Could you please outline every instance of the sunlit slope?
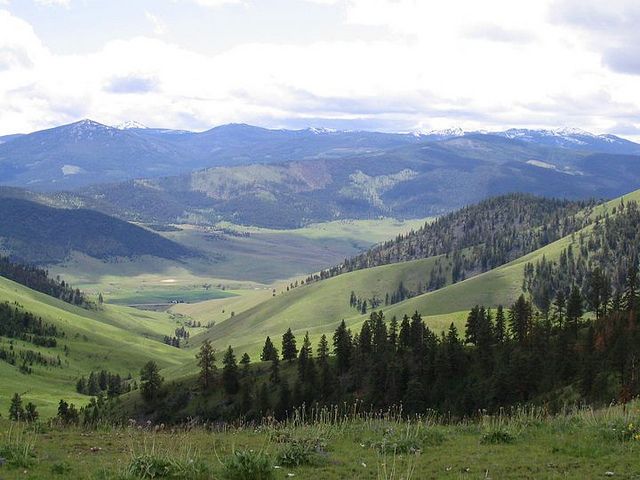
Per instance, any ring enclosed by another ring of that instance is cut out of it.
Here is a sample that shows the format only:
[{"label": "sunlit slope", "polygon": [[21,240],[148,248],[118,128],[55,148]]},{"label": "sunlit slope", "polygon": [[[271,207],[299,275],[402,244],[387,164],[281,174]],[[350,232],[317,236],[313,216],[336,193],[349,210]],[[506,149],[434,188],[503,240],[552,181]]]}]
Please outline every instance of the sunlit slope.
[{"label": "sunlit slope", "polygon": [[[32,375],[19,373],[18,368],[0,360],[0,411],[6,410],[10,396],[16,392],[22,393],[26,400],[35,402],[45,413],[53,413],[57,402],[62,398],[83,402],[89,399],[75,394],[75,383],[79,377],[92,371],[104,369],[126,376],[131,372],[135,377],[146,360],[154,360],[163,367],[180,364],[191,355],[185,351],[170,347],[161,342],[162,335],[172,332],[176,323],[166,314],[139,311],[124,307],[105,306],[100,312],[78,308],[0,277],[0,301],[16,302],[23,308],[42,318],[45,322],[54,324],[65,333],[65,338],[58,338],[58,345],[54,348],[42,348],[29,343],[13,341],[15,348],[19,350],[32,350],[52,358],[61,357],[61,367],[45,367],[34,363]],[[1,346],[9,346],[10,339],[0,338]]]},{"label": "sunlit slope", "polygon": [[432,258],[392,265],[388,265],[352,272],[319,282],[299,287],[287,292],[281,293],[243,312],[236,311],[234,317],[219,324],[194,339],[195,343],[206,338],[211,339],[216,346],[228,345],[241,346],[250,350],[262,344],[266,335],[279,336],[289,327],[301,334],[308,330],[312,334],[330,333],[342,319],[347,319],[351,324],[362,320],[358,311],[349,305],[349,298],[352,290],[365,299],[376,295],[383,300],[386,293],[394,293],[401,281],[406,285],[414,285],[421,281],[426,282],[438,256]]},{"label": "sunlit slope", "polygon": [[[440,290],[432,292],[410,299],[386,309],[387,315],[397,315],[418,310],[424,315],[440,315],[463,310],[467,310],[476,305],[494,306],[511,304],[521,293],[521,287],[526,263],[540,260],[544,256],[548,260],[554,260],[558,258],[563,249],[574,243],[581,233],[587,235],[592,230],[592,226],[588,226],[571,237],[570,235],[493,270],[446,287]],[[594,209],[592,217],[608,212],[612,213],[614,208],[620,205],[621,200],[626,201],[640,201],[640,189],[629,194],[602,204]]]},{"label": "sunlit slope", "polygon": [[[375,294],[383,298],[386,292],[394,292],[401,280],[406,285],[427,280],[437,257],[383,266],[352,272],[286,292],[246,310],[195,338],[195,343],[206,338],[210,338],[218,349],[230,344],[243,350],[257,352],[267,334],[278,338],[289,326],[298,335],[308,330],[314,338],[323,333],[330,334],[341,320],[345,319],[349,325],[356,327],[366,318],[349,306],[349,295],[352,290],[364,298]],[[487,306],[510,305],[520,293],[524,267],[527,262],[536,261],[544,256],[548,259],[557,259],[562,250],[572,243],[572,236],[568,236],[498,268],[433,292],[427,293],[387,307],[380,307],[389,318],[419,311],[434,330],[440,330],[451,321],[464,322],[465,311],[478,304]],[[596,208],[593,215],[610,211],[619,204],[621,199],[617,198]],[[640,191],[636,191],[623,197],[625,201],[632,200],[640,201]],[[588,235],[592,227],[588,226],[582,232]]]}]

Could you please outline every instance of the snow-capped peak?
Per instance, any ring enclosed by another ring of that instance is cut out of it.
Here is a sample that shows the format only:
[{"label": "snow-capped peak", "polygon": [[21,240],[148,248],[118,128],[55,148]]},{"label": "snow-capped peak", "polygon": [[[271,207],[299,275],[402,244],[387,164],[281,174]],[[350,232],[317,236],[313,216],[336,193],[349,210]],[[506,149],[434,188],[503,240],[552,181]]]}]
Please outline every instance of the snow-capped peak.
[{"label": "snow-capped peak", "polygon": [[114,128],[121,130],[136,129],[147,129],[148,127],[136,121],[128,120],[130,121],[126,121],[114,126]]},{"label": "snow-capped peak", "polygon": [[338,131],[337,130],[324,127],[311,127],[307,129],[310,133],[318,134],[334,133]]},{"label": "snow-capped peak", "polygon": [[556,135],[565,136],[580,136],[594,137],[598,136],[591,133],[581,129],[573,127],[562,127],[560,128],[556,128],[550,131]]},{"label": "snow-capped peak", "polygon": [[457,137],[464,136],[467,132],[459,127],[452,127],[450,128],[432,130],[413,132],[413,135],[418,136],[423,136],[446,137]]}]

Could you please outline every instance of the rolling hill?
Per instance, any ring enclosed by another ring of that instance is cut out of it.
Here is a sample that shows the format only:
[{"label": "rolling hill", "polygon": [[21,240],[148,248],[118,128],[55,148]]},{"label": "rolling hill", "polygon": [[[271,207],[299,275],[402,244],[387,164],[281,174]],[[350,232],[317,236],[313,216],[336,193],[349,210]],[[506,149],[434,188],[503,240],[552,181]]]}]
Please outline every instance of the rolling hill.
[{"label": "rolling hill", "polygon": [[[353,291],[361,298],[384,297],[384,293],[394,291],[401,281],[410,289],[415,289],[416,284],[427,277],[438,261],[447,261],[446,256],[441,256],[386,265],[354,271],[278,294],[275,298],[270,299],[234,316],[195,338],[194,343],[209,337],[217,348],[224,348],[230,343],[242,351],[259,352],[266,335],[272,335],[278,338],[289,326],[297,336],[309,331],[315,342],[323,332],[331,333],[343,318],[350,327],[356,327],[369,317],[349,306],[349,292]],[[436,331],[444,330],[453,321],[461,327],[470,308],[476,305],[491,307],[511,305],[522,292],[525,264],[543,259],[557,261],[562,250],[570,245],[579,250],[580,238],[588,239],[594,223],[588,223],[585,227],[493,270],[450,284],[440,289],[413,297],[392,305],[381,305],[376,309],[384,311],[386,317],[409,315],[416,311],[422,314],[426,324]],[[584,214],[593,219],[606,213],[611,215],[622,199],[626,201],[640,201],[640,189],[629,194],[586,210]]]},{"label": "rolling hill", "polygon": [[133,257],[147,255],[163,258],[178,259],[182,257],[197,255],[193,251],[146,229],[92,210],[80,209],[61,209],[22,199],[5,197],[0,200],[0,248],[13,258],[32,263],[53,263],[62,261],[68,258],[72,252],[80,252],[92,257],[104,260],[116,257]]},{"label": "rolling hill", "polygon": [[88,310],[74,306],[0,277],[0,300],[40,317],[49,324],[54,325],[64,334],[53,348],[40,347],[28,342],[0,337],[0,348],[13,344],[14,352],[27,351],[39,352],[47,358],[60,358],[61,362],[59,366],[43,366],[37,363],[33,365],[31,374],[21,373],[19,366],[0,360],[0,374],[3,380],[0,384],[0,409],[6,411],[10,397],[15,391],[36,403],[45,415],[54,414],[61,397],[81,405],[88,401],[88,397],[75,393],[75,384],[79,377],[103,369],[120,374],[124,379],[129,373],[136,376],[141,366],[148,360],[154,360],[161,366],[179,365],[190,356],[189,352],[162,344],[162,336],[171,334],[176,327],[176,320],[166,314],[139,311],[125,307],[105,306],[99,310]]}]

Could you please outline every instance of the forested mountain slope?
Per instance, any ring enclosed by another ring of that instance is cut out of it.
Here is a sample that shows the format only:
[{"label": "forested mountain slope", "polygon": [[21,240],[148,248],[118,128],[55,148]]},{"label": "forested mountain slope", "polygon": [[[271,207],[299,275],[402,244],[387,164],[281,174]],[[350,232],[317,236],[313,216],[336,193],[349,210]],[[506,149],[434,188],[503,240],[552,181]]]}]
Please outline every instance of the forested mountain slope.
[{"label": "forested mountain slope", "polygon": [[[427,324],[437,325],[436,330],[444,327],[453,320],[461,321],[469,309],[476,305],[491,307],[512,303],[524,292],[525,266],[543,259],[558,261],[563,250],[573,243],[577,249],[581,235],[588,242],[597,217],[612,213],[619,205],[620,198],[601,205],[589,206],[578,215],[586,226],[499,267],[452,284],[450,276],[445,287],[419,295],[418,287],[427,285],[433,272],[441,266],[451,265],[451,260],[444,255],[374,267],[346,273],[323,281],[310,283],[294,288],[234,317],[232,321],[221,323],[194,340],[209,338],[221,347],[230,343],[243,348],[258,348],[260,335],[273,330],[291,327],[298,335],[308,330],[315,339],[329,328],[334,328],[344,318],[349,326],[357,326],[366,319],[372,309],[383,311],[387,318],[398,317],[417,311],[423,315]],[[410,295],[397,302],[385,304],[385,296],[395,294],[401,285]],[[366,314],[350,303],[350,292],[368,303]],[[640,190],[623,197],[625,201],[640,201]],[[617,251],[618,259],[623,262],[626,251]],[[371,306],[371,299],[377,299],[377,304]]]},{"label": "forested mountain slope", "polygon": [[351,154],[341,157],[256,165],[212,168],[172,177],[131,181],[114,185],[89,187],[80,192],[86,204],[123,218],[147,222],[184,222],[213,223],[226,219],[235,223],[280,228],[295,227],[315,222],[348,218],[375,218],[381,216],[401,218],[421,218],[440,215],[495,195],[517,192],[572,199],[611,198],[632,190],[640,183],[640,157],[575,151],[527,144],[514,140],[489,136],[470,136],[422,144],[411,144],[375,154]]},{"label": "forested mountain slope", "polygon": [[[360,269],[447,254],[453,258],[452,277],[454,282],[497,267],[580,229],[586,221],[585,209],[592,207],[596,202],[574,202],[536,197],[522,194],[512,194],[492,198],[445,215],[425,224],[422,228],[402,235],[376,246],[361,254],[345,260],[342,264],[323,271],[308,280],[317,280]],[[446,283],[444,275],[429,282],[429,290],[438,288]]]},{"label": "forested mountain slope", "polygon": [[95,211],[83,209],[67,209],[53,208],[42,204],[20,199],[6,197],[0,199],[0,249],[13,258],[23,260],[30,263],[50,263],[62,261],[68,257],[72,251],[77,251],[99,259],[106,259],[114,257],[131,257],[145,255],[174,259],[196,254],[188,249],[157,234],[140,227]]}]

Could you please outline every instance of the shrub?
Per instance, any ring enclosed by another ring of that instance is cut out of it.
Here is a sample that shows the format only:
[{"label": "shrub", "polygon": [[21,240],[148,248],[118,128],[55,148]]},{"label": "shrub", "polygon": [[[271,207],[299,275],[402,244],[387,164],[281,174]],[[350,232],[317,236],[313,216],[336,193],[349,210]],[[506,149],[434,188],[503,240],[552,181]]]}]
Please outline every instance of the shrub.
[{"label": "shrub", "polygon": [[515,436],[509,432],[505,430],[497,429],[499,430],[492,430],[483,434],[481,440],[480,444],[509,444],[515,442]]},{"label": "shrub", "polygon": [[194,459],[177,459],[168,455],[146,454],[142,454],[133,457],[126,469],[125,474],[133,478],[146,479],[167,478],[186,479],[191,479],[206,478],[207,470],[206,466],[201,462]]},{"label": "shrub", "polygon": [[292,466],[308,465],[314,463],[317,458],[317,453],[315,447],[311,442],[299,441],[287,443],[281,450],[278,456],[278,461],[281,465]]},{"label": "shrub", "polygon": [[223,464],[223,477],[229,480],[270,480],[274,478],[273,465],[270,456],[263,452],[257,452],[253,450],[237,450],[225,460]]},{"label": "shrub", "polygon": [[63,475],[68,474],[71,470],[71,469],[70,465],[66,462],[55,462],[51,467],[51,473],[57,475]]}]

